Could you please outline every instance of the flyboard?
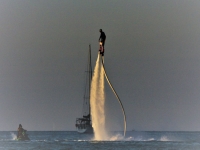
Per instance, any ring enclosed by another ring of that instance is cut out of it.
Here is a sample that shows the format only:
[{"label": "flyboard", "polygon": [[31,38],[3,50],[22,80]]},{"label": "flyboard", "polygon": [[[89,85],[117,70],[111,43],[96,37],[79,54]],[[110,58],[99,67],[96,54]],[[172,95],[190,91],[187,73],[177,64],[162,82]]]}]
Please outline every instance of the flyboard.
[{"label": "flyboard", "polygon": [[122,103],[119,97],[111,83],[107,75],[104,63],[104,49],[101,42],[100,43],[99,53],[101,54],[102,67],[103,65],[104,74],[106,78],[108,83],[116,97],[121,107],[123,113],[124,119],[124,136],[125,138],[126,130],[126,126],[127,128],[126,121],[126,116],[124,108]]}]

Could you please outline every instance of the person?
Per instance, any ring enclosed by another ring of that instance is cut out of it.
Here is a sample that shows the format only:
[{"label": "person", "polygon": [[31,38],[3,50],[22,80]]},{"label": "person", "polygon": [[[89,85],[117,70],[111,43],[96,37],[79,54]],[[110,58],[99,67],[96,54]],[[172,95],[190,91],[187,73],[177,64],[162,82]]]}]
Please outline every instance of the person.
[{"label": "person", "polygon": [[23,129],[21,124],[19,124],[17,135],[17,140],[23,141],[28,140],[30,140],[27,133],[26,134],[27,130]]},{"label": "person", "polygon": [[[104,51],[104,47],[106,38],[106,36],[102,29],[99,29],[100,34],[99,41],[100,42],[102,43],[103,52],[101,52],[103,56]],[[101,45],[100,44],[100,46],[101,46]]]},{"label": "person", "polygon": [[25,134],[23,133],[27,131],[23,129],[21,124],[19,124],[18,131],[17,138],[25,136],[22,134]]}]

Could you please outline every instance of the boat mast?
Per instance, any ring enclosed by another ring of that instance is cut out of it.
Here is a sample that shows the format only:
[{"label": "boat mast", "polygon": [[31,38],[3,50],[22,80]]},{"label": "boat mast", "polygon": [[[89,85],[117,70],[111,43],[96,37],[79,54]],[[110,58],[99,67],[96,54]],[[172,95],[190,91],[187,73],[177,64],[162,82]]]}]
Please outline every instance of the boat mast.
[{"label": "boat mast", "polygon": [[90,100],[90,94],[91,88],[90,90],[91,86],[92,74],[92,70],[91,57],[91,45],[89,45],[89,118],[91,121],[91,113]]}]

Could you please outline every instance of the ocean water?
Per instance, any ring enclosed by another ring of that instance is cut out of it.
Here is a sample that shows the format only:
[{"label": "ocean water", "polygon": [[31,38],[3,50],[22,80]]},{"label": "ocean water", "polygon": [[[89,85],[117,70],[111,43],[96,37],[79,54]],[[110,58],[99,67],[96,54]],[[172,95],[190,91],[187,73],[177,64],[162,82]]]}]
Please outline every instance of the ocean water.
[{"label": "ocean water", "polygon": [[2,131],[0,134],[0,150],[123,150],[181,150],[200,150],[200,132],[147,132],[131,131],[127,132],[126,137],[123,137],[123,132],[114,132],[110,133],[111,137],[110,140],[104,141],[97,141],[93,140],[94,136],[91,134],[80,134],[76,132],[72,131],[28,131],[30,141],[16,141],[14,140],[16,136],[16,132],[12,131]]}]

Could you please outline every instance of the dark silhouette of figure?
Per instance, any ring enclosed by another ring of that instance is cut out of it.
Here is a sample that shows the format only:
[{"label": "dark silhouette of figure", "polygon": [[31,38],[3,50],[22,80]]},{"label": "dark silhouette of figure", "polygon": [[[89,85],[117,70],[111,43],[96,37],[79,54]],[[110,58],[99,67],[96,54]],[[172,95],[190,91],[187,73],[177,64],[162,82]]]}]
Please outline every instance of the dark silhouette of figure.
[{"label": "dark silhouette of figure", "polygon": [[23,136],[24,129],[23,129],[21,124],[19,124],[17,137],[18,138]]},{"label": "dark silhouette of figure", "polygon": [[102,29],[99,30],[100,33],[99,42],[102,42],[103,48],[105,43],[106,37],[106,36]]},{"label": "dark silhouette of figure", "polygon": [[28,130],[23,129],[21,124],[19,124],[17,135],[17,139],[24,140],[31,140],[28,138],[28,134],[26,134],[26,131]]},{"label": "dark silhouette of figure", "polygon": [[103,57],[104,53],[104,48],[106,37],[106,36],[102,29],[99,30],[100,34],[99,40],[100,44],[100,55],[101,53]]}]

